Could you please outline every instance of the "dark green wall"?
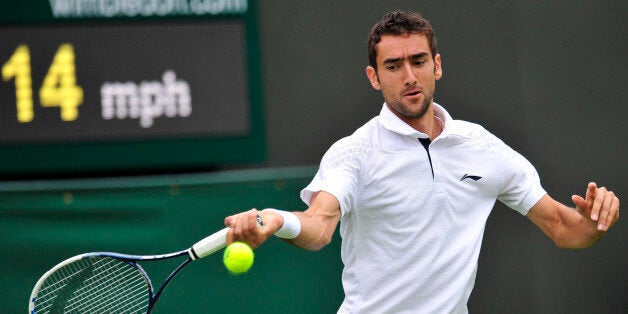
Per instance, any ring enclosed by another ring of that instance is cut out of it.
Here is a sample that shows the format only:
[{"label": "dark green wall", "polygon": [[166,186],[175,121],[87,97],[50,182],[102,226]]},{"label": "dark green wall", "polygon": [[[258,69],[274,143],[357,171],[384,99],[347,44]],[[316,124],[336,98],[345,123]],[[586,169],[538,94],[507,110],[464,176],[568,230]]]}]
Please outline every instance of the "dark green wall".
[{"label": "dark green wall", "polygon": [[[305,208],[297,194],[316,170],[310,167],[240,171],[203,174],[107,179],[85,179],[66,181],[17,182],[0,184],[0,249],[3,253],[0,268],[4,269],[2,277],[3,292],[0,296],[0,313],[26,313],[28,297],[37,279],[47,270],[66,258],[88,251],[109,251],[142,255],[166,253],[185,249],[212,232],[222,229],[224,216],[253,208],[277,207],[296,210]],[[338,241],[316,253],[299,250],[284,243],[277,238],[273,238],[256,250],[254,267],[242,276],[231,276],[222,265],[222,251],[191,264],[176,277],[166,290],[155,307],[155,313],[325,313],[334,312],[342,300],[342,289],[339,284],[341,267]],[[165,277],[177,264],[169,261],[141,263],[151,276],[154,285],[159,286]]]}]

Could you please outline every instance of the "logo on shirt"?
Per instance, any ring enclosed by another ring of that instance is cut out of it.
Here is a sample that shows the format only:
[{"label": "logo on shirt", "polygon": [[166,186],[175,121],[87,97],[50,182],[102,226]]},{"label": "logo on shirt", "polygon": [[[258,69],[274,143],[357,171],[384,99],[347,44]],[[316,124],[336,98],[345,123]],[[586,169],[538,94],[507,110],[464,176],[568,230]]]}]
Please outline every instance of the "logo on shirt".
[{"label": "logo on shirt", "polygon": [[477,181],[481,179],[483,177],[479,176],[472,175],[466,174],[465,174],[461,177],[460,181],[462,181],[466,179],[473,179],[471,180]]}]

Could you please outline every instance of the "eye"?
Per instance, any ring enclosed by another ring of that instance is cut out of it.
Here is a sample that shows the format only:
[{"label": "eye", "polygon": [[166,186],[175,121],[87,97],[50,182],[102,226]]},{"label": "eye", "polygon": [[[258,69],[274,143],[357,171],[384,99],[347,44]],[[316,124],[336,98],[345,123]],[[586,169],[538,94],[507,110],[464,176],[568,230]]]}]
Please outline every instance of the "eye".
[{"label": "eye", "polygon": [[388,70],[392,71],[397,69],[398,67],[397,65],[391,64],[389,66],[388,64],[385,68]]}]

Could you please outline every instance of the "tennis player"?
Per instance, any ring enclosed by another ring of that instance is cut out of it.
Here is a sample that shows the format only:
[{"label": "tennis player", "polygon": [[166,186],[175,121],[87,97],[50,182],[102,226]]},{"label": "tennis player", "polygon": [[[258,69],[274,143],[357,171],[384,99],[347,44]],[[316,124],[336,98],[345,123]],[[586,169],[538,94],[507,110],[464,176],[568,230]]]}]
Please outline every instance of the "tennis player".
[{"label": "tennis player", "polygon": [[333,144],[322,158],[319,170],[311,182],[301,193],[302,200],[310,207],[302,213],[270,209],[261,211],[266,227],[260,230],[256,225],[257,210],[227,217],[224,222],[231,228],[227,236],[229,242],[236,240],[245,241],[256,247],[274,233],[300,248],[317,251],[329,243],[339,221],[342,240],[341,255],[344,266],[342,277],[345,298],[338,313],[467,313],[467,305],[474,283],[485,223],[497,199],[529,219],[560,248],[585,248],[598,241],[619,218],[619,201],[614,193],[593,183],[587,185],[584,197],[573,195],[574,209],[553,200],[543,188],[536,170],[530,162],[481,126],[452,118],[445,108],[433,101],[435,84],[444,74],[432,26],[419,15],[409,12],[390,12],[371,29],[368,41],[369,65],[365,72],[373,88],[382,92],[385,101],[379,114],[349,136]]}]

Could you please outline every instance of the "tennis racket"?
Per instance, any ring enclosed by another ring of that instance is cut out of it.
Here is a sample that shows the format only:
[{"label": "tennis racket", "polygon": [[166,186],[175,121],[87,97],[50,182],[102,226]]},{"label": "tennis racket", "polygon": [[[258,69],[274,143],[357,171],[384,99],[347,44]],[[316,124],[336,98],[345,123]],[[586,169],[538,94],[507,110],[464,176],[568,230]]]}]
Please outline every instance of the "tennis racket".
[{"label": "tennis racket", "polygon": [[[188,249],[168,254],[143,256],[122,254],[109,252],[95,252],[78,255],[70,258],[60,263],[45,273],[37,282],[31,294],[29,301],[29,313],[33,314],[46,313],[150,313],[159,297],[175,275],[191,262],[209,255],[225,247],[228,228],[224,228],[198,242]],[[155,293],[147,273],[138,262],[143,261],[159,261],[187,255],[187,259],[172,271]],[[259,228],[263,226],[262,218],[258,215],[257,220]]]}]

